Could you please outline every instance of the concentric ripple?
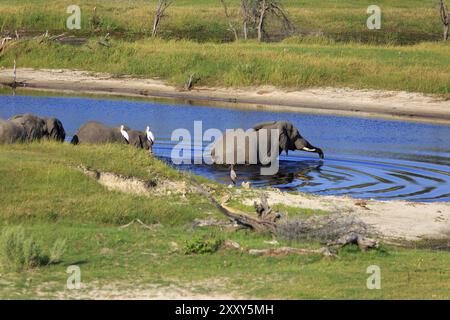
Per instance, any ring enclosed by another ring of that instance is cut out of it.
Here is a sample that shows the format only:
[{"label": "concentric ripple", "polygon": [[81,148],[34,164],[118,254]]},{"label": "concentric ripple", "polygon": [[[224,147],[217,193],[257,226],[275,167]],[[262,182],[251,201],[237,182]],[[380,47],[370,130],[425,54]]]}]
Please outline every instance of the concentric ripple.
[{"label": "concentric ripple", "polygon": [[[325,195],[347,195],[357,198],[371,198],[383,200],[399,199],[424,202],[450,201],[450,126],[418,123],[295,113],[282,113],[263,111],[252,111],[182,104],[79,98],[13,96],[0,96],[0,118],[7,118],[20,113],[32,113],[60,117],[70,138],[80,125],[92,119],[113,125],[126,124],[130,127],[143,130],[149,124],[156,137],[155,154],[171,164],[171,152],[177,141],[172,141],[171,136],[174,129],[185,128],[194,135],[193,122],[202,120],[203,129],[216,128],[223,131],[228,128],[248,128],[259,122],[274,120],[290,120],[298,127],[302,135],[314,145],[321,147],[325,153],[325,160],[321,161],[314,155],[301,152],[293,152],[281,158],[279,172],[272,176],[261,176],[259,166],[237,166],[239,182],[250,181],[254,187],[272,186],[284,190],[294,190]],[[191,171],[226,184],[230,183],[228,167],[201,165],[182,165],[177,168]],[[205,147],[210,142],[203,142],[197,137],[191,137]]]}]

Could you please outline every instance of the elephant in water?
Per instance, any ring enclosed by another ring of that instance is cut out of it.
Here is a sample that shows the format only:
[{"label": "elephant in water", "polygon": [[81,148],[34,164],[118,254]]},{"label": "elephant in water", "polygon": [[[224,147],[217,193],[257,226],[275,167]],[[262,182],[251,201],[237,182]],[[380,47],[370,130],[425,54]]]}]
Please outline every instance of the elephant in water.
[{"label": "elephant in water", "polygon": [[65,130],[60,120],[52,117],[40,117],[30,114],[26,114],[22,115],[18,115],[11,118],[8,121],[0,120],[0,143],[29,142],[44,139],[54,140],[62,142],[65,138]]},{"label": "elephant in water", "polygon": [[[260,148],[264,148],[265,154],[271,159],[285,151],[287,155],[288,152],[298,150],[317,153],[322,160],[324,155],[321,149],[312,145],[305,139],[300,134],[297,128],[289,121],[272,121],[257,124],[250,130],[246,132],[243,130],[236,130],[228,131],[218,139],[211,149],[211,158],[213,163],[218,164],[266,164],[271,161],[261,161]],[[272,146],[277,147],[276,154],[272,154]],[[275,138],[273,134],[277,135]],[[227,147],[227,140],[229,145]]]},{"label": "elephant in water", "polygon": [[150,132],[148,126],[146,131],[128,130],[130,129],[124,126],[116,127],[107,126],[101,123],[94,121],[90,121],[80,127],[70,143],[75,144],[87,143],[94,144],[121,143],[133,145],[133,146],[147,150],[151,153],[154,142],[154,135]]}]

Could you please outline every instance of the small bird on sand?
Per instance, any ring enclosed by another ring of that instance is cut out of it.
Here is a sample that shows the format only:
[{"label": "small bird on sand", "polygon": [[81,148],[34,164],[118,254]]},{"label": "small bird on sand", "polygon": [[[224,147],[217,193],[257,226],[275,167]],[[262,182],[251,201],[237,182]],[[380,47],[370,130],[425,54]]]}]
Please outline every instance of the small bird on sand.
[{"label": "small bird on sand", "polygon": [[121,125],[120,130],[120,131],[122,135],[125,139],[127,142],[128,144],[129,142],[129,136],[127,132],[125,131],[124,126],[125,125]]},{"label": "small bird on sand", "polygon": [[230,167],[230,178],[234,186],[235,184],[236,186],[237,176],[237,175],[234,169],[234,165],[232,164]]}]

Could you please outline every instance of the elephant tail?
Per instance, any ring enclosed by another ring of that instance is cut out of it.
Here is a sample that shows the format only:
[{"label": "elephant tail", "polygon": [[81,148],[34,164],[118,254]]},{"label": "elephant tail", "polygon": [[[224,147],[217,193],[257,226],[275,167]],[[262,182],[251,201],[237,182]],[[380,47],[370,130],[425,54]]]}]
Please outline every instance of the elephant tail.
[{"label": "elephant tail", "polygon": [[79,143],[79,139],[77,135],[74,135],[70,143],[74,145],[77,145]]}]

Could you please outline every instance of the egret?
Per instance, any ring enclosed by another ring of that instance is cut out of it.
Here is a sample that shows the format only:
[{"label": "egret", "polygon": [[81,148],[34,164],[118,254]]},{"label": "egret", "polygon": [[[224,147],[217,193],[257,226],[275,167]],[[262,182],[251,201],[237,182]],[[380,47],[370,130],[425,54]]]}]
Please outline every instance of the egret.
[{"label": "egret", "polygon": [[150,127],[148,126],[147,125],[146,130],[147,139],[153,144],[155,140],[154,134],[150,131]]},{"label": "egret", "polygon": [[129,142],[129,136],[127,132],[125,131],[124,126],[125,125],[121,125],[120,130],[120,131],[122,135],[125,139],[127,142],[128,144]]},{"label": "egret", "polygon": [[237,175],[234,169],[234,165],[232,164],[230,167],[230,178],[234,186],[235,184],[236,186]]}]

